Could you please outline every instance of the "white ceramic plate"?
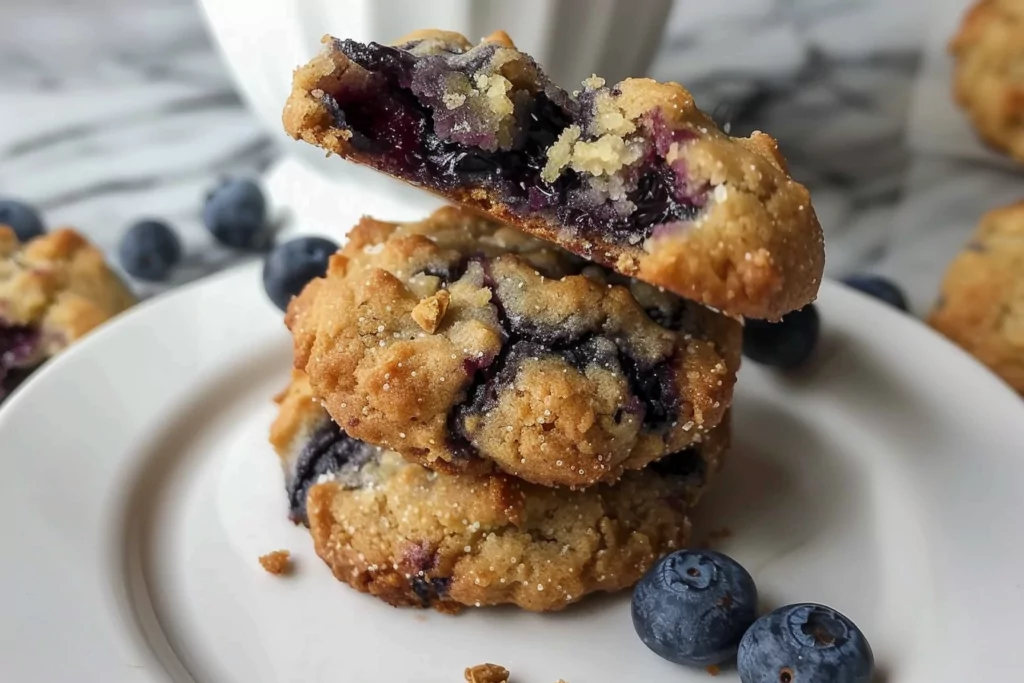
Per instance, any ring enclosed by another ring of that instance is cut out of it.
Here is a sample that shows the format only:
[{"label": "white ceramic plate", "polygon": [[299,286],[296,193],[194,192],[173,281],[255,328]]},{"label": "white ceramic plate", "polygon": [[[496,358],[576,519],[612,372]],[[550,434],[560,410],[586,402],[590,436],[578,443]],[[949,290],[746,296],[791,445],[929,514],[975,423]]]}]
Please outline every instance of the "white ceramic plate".
[{"label": "white ceramic plate", "polygon": [[[305,531],[287,522],[281,474],[265,438],[274,409],[269,398],[286,384],[290,345],[279,315],[264,299],[256,267],[215,277],[143,306],[47,366],[0,410],[0,450],[5,461],[0,484],[0,591],[0,681],[23,682],[370,682],[457,683],[465,666],[488,661],[506,665],[521,683],[622,683],[626,681],[708,681],[706,672],[681,669],[649,653],[632,632],[627,595],[591,600],[562,614],[543,616],[506,609],[471,611],[457,617],[392,608],[336,582],[314,554]],[[821,601],[848,613],[870,636],[884,683],[1003,683],[1020,678],[1017,666],[1024,600],[1020,523],[1024,518],[1024,403],[982,368],[916,322],[853,293],[827,283],[820,299],[825,332],[817,362],[797,377],[783,378],[749,364],[743,371],[737,401],[735,450],[721,483],[698,514],[699,535],[725,526],[733,535],[718,546],[744,563],[758,581],[765,607],[792,601]],[[256,556],[277,548],[289,548],[297,558],[297,574],[273,578],[259,567]],[[725,670],[718,681],[736,681],[735,673]]]}]

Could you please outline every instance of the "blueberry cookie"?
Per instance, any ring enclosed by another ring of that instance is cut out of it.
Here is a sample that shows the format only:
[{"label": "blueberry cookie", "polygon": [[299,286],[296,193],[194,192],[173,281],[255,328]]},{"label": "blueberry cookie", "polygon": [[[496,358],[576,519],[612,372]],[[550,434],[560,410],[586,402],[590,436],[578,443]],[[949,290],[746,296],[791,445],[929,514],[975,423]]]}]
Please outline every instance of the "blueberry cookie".
[{"label": "blueberry cookie", "polygon": [[422,30],[392,47],[325,37],[322,53],[295,73],[293,88],[282,118],[291,136],[430,190],[616,270],[734,315],[774,319],[815,299],[824,259],[822,232],[805,188],[791,179],[774,140],[761,133],[738,139],[722,133],[679,84],[631,78],[611,87],[595,76],[584,82],[581,92],[570,94],[551,82],[532,58],[518,51],[504,33],[495,33],[474,47],[460,34]]},{"label": "blueberry cookie", "polygon": [[103,255],[74,230],[64,229],[40,236],[22,245],[11,228],[0,225],[0,400],[37,366],[100,324],[134,304],[131,293],[105,263]]},{"label": "blueberry cookie", "polygon": [[991,211],[983,217],[970,243],[953,261],[945,275],[939,302],[929,317],[930,325],[980,360],[1020,393],[1024,394],[1024,202]]},{"label": "blueberry cookie", "polygon": [[285,319],[294,336],[295,367],[306,372],[329,413],[353,437],[392,449],[419,463],[440,471],[485,473],[496,467],[534,483],[581,487],[618,478],[625,469],[637,469],[669,453],[679,451],[719,422],[731,399],[741,343],[740,324],[710,310],[578,258],[557,246],[459,209],[445,207],[423,222],[399,225],[366,218],[350,232],[347,245],[331,259],[326,277],[312,281],[290,305]]},{"label": "blueberry cookie", "polygon": [[976,130],[985,142],[1024,163],[1024,3],[1019,0],[981,0],[966,14],[959,31],[949,46],[955,60],[954,79],[954,96],[969,117]]},{"label": "blueberry cookie", "polygon": [[353,439],[338,427],[318,404],[305,377],[297,371],[289,388],[279,399],[280,411],[271,431],[271,441],[283,462],[291,519],[308,524],[317,554],[330,566],[337,579],[397,606],[434,607],[442,611],[458,611],[461,607],[511,603],[532,611],[558,610],[592,592],[620,590],[633,584],[656,559],[689,542],[689,525],[686,515],[724,455],[730,434],[727,421],[707,434],[702,441],[641,471],[628,473],[617,483],[576,491],[535,486],[504,474],[441,474],[410,462],[397,454]]}]

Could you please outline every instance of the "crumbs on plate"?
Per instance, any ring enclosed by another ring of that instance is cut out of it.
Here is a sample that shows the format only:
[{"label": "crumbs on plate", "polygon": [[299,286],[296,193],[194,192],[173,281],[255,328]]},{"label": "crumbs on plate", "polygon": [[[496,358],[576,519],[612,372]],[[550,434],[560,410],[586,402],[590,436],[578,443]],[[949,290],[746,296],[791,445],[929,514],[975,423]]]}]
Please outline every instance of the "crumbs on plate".
[{"label": "crumbs on plate", "polygon": [[[500,665],[485,663],[474,666],[465,669],[464,675],[467,683],[507,683],[509,679],[510,675],[509,671]],[[566,683],[564,680],[560,679],[555,683]]]},{"label": "crumbs on plate", "polygon": [[261,565],[267,572],[276,575],[282,575],[289,574],[292,569],[292,564],[289,550],[275,550],[258,558]]}]

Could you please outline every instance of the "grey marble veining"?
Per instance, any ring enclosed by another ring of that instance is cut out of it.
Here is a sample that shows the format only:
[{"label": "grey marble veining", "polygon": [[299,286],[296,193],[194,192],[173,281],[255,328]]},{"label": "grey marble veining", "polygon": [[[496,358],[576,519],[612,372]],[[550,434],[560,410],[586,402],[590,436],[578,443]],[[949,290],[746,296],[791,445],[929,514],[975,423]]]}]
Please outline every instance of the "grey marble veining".
[{"label": "grey marble veining", "polygon": [[663,49],[653,69],[655,77],[676,79],[688,86],[701,106],[714,114],[720,123],[730,122],[734,135],[762,129],[778,139],[794,176],[809,186],[829,244],[827,271],[834,275],[852,271],[877,258],[910,160],[905,143],[906,114],[924,35],[920,3],[879,0],[749,0],[719,4],[682,0],[671,18]]},{"label": "grey marble veining", "polygon": [[[104,248],[113,249],[121,233],[140,216],[159,216],[179,227],[190,258],[175,280],[184,282],[238,260],[238,256],[216,248],[200,226],[199,213],[204,193],[224,174],[259,174],[276,154],[263,131],[243,107],[208,38],[195,5],[189,0],[150,0],[145,3],[110,0],[77,3],[49,0],[22,2],[10,0],[0,6],[0,21],[6,38],[0,44],[0,194],[21,197],[42,208],[50,226],[69,224],[78,227]],[[137,284],[145,294],[155,289]]]},{"label": "grey marble veining", "polygon": [[[186,281],[235,261],[238,257],[215,247],[198,222],[202,196],[222,174],[260,174],[279,152],[239,100],[191,0],[93,0],[89,2],[7,0],[0,8],[6,38],[0,46],[0,195],[21,196],[44,209],[49,224],[74,224],[108,250],[132,221],[143,216],[163,216],[181,229],[190,258],[174,283]],[[840,274],[878,262],[884,255],[889,227],[904,187],[911,156],[905,143],[909,95],[919,64],[929,2],[871,0],[677,0],[651,75],[680,81],[692,90],[699,104],[738,134],[761,128],[777,137],[796,177],[811,187],[816,208],[828,234],[828,272]]]}]

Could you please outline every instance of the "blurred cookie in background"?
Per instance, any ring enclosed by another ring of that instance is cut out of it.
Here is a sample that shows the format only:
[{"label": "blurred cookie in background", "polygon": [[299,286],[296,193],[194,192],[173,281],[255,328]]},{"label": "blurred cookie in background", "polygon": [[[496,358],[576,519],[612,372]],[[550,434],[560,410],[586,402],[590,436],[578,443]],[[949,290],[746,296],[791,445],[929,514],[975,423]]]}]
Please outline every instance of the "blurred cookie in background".
[{"label": "blurred cookie in background", "polygon": [[64,228],[21,242],[14,229],[0,224],[0,401],[38,366],[99,325],[131,306],[136,301],[128,288],[106,264],[103,254],[76,231]]},{"label": "blurred cookie in background", "polygon": [[984,215],[972,239],[951,264],[943,281],[940,299],[929,318],[929,324],[980,360],[1020,393],[1024,394],[1024,201],[1009,206],[993,210]]},{"label": "blurred cookie in background", "polygon": [[1024,163],[1024,0],[980,0],[966,14],[957,34],[950,43],[950,51],[954,58],[954,97],[966,112],[978,134],[989,145]]}]

